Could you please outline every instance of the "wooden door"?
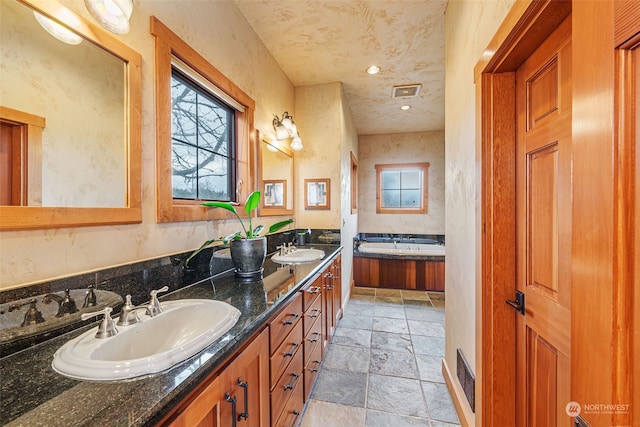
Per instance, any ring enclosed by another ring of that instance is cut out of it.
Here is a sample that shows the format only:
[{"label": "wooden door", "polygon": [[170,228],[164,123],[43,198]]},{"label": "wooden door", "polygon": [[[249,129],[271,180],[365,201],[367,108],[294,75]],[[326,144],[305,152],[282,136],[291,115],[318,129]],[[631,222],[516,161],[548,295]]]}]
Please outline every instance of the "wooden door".
[{"label": "wooden door", "polygon": [[524,315],[517,314],[516,353],[516,425],[532,427],[569,426],[570,420],[564,409],[570,400],[571,334],[571,165],[571,115],[571,17],[569,17],[542,43],[518,69],[516,75],[516,226],[517,290],[524,293]]}]

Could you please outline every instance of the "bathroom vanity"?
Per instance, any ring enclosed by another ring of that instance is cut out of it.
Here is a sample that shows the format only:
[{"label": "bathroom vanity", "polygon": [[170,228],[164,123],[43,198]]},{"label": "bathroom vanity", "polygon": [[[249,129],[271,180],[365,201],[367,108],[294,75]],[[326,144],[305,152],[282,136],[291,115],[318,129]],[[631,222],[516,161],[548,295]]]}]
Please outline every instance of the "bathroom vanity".
[{"label": "bathroom vanity", "polygon": [[301,264],[277,264],[267,257],[263,280],[239,281],[232,271],[198,280],[161,298],[161,302],[184,299],[212,299],[224,301],[239,309],[241,314],[236,324],[219,339],[192,357],[161,373],[125,381],[101,382],[75,380],[56,373],[51,367],[52,356],[63,344],[90,329],[97,329],[97,323],[74,330],[0,359],[1,394],[0,399],[0,424],[10,426],[93,426],[98,425],[121,426],[165,425],[188,426],[200,425],[247,426],[290,426],[299,417],[311,389],[337,321],[341,317],[340,245],[314,245],[326,253],[323,259]]}]

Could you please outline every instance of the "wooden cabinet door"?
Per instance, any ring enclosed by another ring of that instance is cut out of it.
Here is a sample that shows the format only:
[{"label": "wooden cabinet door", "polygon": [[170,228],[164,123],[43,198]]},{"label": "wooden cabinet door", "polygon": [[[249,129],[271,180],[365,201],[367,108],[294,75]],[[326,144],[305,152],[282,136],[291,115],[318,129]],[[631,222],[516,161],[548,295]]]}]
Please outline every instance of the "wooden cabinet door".
[{"label": "wooden cabinet door", "polygon": [[222,411],[222,407],[226,404],[224,397],[224,393],[221,389],[221,378],[217,377],[212,380],[178,416],[173,421],[168,424],[171,427],[218,427],[222,425],[220,422],[220,415]]},{"label": "wooden cabinet door", "polygon": [[[244,349],[221,375],[221,387],[225,405],[221,405],[221,426],[254,427],[268,427],[270,422],[269,395],[269,344],[268,329],[266,329]],[[235,399],[235,415],[234,412],[234,404],[233,399]]]}]

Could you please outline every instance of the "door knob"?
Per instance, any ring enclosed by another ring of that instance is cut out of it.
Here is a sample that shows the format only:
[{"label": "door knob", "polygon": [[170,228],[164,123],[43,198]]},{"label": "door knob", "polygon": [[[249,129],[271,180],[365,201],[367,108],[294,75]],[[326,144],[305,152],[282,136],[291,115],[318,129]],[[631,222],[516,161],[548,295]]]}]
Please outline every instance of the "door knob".
[{"label": "door knob", "polygon": [[506,300],[506,303],[518,311],[521,315],[525,315],[525,297],[524,293],[518,290],[516,290],[515,295],[515,300]]}]

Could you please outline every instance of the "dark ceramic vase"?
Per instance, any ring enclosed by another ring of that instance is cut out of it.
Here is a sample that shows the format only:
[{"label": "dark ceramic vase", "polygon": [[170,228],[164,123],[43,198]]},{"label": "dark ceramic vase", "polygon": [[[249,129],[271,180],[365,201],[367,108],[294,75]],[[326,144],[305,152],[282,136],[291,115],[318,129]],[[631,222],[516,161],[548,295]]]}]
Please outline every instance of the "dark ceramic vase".
[{"label": "dark ceramic vase", "polygon": [[266,237],[259,237],[252,239],[246,239],[234,240],[230,242],[230,248],[231,256],[236,272],[237,276],[245,278],[254,278],[262,275],[264,262],[266,257],[267,245]]}]

